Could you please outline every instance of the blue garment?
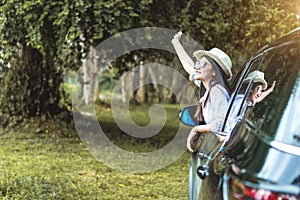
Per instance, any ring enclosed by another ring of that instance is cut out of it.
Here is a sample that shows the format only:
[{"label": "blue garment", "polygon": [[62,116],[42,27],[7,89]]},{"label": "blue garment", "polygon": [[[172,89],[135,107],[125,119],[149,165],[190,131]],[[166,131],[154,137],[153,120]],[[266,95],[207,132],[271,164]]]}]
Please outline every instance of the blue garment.
[{"label": "blue garment", "polygon": [[181,122],[182,121],[189,125],[194,125],[195,127],[196,124],[194,120],[187,110],[185,111],[187,112],[182,112],[180,118],[181,118]]}]

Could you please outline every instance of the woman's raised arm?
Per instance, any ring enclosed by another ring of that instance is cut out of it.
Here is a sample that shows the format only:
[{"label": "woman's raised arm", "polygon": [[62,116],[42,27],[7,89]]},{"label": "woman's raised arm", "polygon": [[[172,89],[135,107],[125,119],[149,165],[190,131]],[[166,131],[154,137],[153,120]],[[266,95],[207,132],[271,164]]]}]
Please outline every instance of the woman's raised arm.
[{"label": "woman's raised arm", "polygon": [[192,74],[194,70],[194,61],[192,59],[184,49],[182,45],[179,40],[180,40],[181,36],[182,36],[182,32],[180,31],[176,34],[175,34],[171,42],[173,45],[181,63],[183,66],[183,67],[188,74]]}]

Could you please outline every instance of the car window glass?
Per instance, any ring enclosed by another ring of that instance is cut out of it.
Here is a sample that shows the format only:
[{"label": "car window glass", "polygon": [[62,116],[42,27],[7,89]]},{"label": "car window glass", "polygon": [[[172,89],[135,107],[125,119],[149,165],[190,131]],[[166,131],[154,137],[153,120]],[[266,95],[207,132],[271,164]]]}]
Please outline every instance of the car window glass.
[{"label": "car window glass", "polygon": [[261,64],[253,67],[264,72],[269,87],[275,79],[276,85],[273,92],[261,102],[255,105],[255,106],[247,116],[248,119],[264,134],[273,139],[286,143],[300,146],[300,134],[299,136],[300,121],[297,117],[300,111],[299,89],[300,65],[300,43],[292,43],[275,48],[269,51],[265,54]]}]

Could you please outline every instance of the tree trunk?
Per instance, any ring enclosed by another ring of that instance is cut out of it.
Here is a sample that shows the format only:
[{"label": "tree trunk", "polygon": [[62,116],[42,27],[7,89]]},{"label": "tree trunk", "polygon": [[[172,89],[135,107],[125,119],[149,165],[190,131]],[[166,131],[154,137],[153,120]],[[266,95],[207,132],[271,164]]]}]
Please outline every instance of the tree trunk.
[{"label": "tree trunk", "polygon": [[153,68],[149,67],[147,68],[151,79],[151,82],[153,86],[153,91],[151,91],[152,95],[152,99],[151,97],[150,101],[155,101],[157,99],[159,102],[159,90],[157,82],[158,81],[155,74],[152,69]]},{"label": "tree trunk", "polygon": [[82,100],[83,100],[85,104],[89,104],[89,96],[91,84],[90,69],[88,62],[88,56],[83,62],[83,92]]},{"label": "tree trunk", "polygon": [[140,103],[141,102],[145,102],[146,97],[145,94],[145,74],[146,70],[143,64],[143,62],[141,62],[139,68],[138,67],[139,71],[139,87],[137,93],[137,97]]},{"label": "tree trunk", "polygon": [[99,70],[98,65],[96,51],[92,49],[91,48],[90,53],[83,62],[83,95],[82,100],[83,100],[85,104],[87,104],[95,102],[98,97],[98,82],[99,84],[98,75]]},{"label": "tree trunk", "polygon": [[20,49],[18,57],[7,72],[3,90],[3,96],[7,99],[2,101],[0,106],[8,113],[12,116],[16,115],[27,116],[40,116],[45,114],[56,115],[63,111],[64,107],[60,104],[60,100],[63,94],[60,93],[60,87],[63,82],[62,73],[59,68],[54,68],[54,59],[50,56],[45,56],[52,54],[52,48],[45,49],[46,52],[44,56],[38,50],[21,43],[19,43]]},{"label": "tree trunk", "polygon": [[96,101],[99,97],[98,93],[99,89],[99,80],[98,76],[100,67],[98,67],[97,52],[96,50],[93,50],[93,64],[94,62],[93,69],[94,69],[93,76],[93,91],[92,89],[93,93],[93,101],[96,102]]}]

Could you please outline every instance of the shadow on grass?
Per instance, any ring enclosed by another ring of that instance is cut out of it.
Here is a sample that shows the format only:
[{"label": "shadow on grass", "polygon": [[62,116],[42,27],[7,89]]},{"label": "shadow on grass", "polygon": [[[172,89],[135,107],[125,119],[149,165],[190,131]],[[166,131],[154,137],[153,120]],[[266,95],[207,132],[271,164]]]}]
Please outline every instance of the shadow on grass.
[{"label": "shadow on grass", "polygon": [[[95,118],[89,116],[85,116],[78,113],[75,113],[79,130],[77,130],[81,133],[93,135],[99,134],[99,124],[106,137],[114,144],[123,149],[127,151],[136,152],[150,152],[161,148],[168,144],[176,135],[180,125],[180,122],[178,118],[178,114],[180,109],[178,105],[168,105],[164,105],[164,107],[167,115],[165,124],[159,132],[151,137],[141,138],[135,137],[125,132],[119,128],[115,121],[111,110],[109,106],[96,105],[97,118],[98,122],[95,122]],[[149,109],[149,105],[145,104],[144,105],[134,106],[130,108],[130,113],[131,117],[135,124],[142,127],[147,125],[150,121],[149,115],[148,113]],[[130,121],[132,120],[128,120],[128,126],[131,126]],[[188,127],[186,127],[186,133],[188,133]]]}]

